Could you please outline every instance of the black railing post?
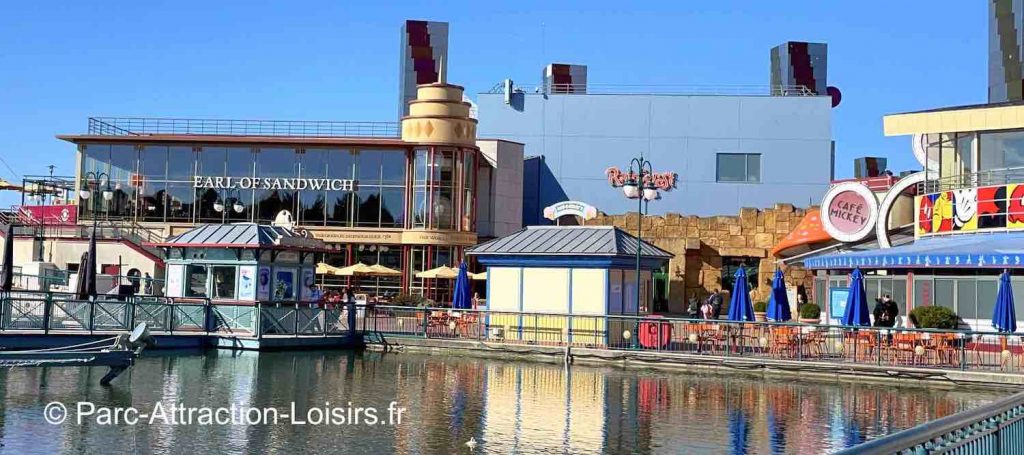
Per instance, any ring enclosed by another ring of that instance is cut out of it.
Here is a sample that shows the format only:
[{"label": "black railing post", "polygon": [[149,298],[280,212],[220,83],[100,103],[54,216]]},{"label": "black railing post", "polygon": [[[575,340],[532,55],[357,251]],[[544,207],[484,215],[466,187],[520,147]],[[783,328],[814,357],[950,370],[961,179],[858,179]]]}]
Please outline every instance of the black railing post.
[{"label": "black railing post", "polygon": [[93,297],[90,297],[88,301],[89,305],[89,314],[88,325],[89,333],[93,335],[94,327],[94,322],[95,308],[96,302]]},{"label": "black railing post", "polygon": [[430,312],[429,307],[424,307],[422,324],[424,338],[429,338],[428,334],[429,320],[429,314]]},{"label": "black railing post", "polygon": [[876,342],[875,346],[876,352],[876,365],[881,365],[882,338],[882,334],[881,330],[876,330]]},{"label": "black railing post", "polygon": [[50,320],[52,312],[52,303],[53,305],[52,293],[49,292],[45,294],[44,299],[43,329],[44,335],[49,333],[50,324]]},{"label": "black railing post", "polygon": [[298,338],[298,328],[299,326],[298,321],[299,315],[298,308],[298,304],[297,302],[293,304],[293,328],[294,326],[293,335],[294,338]]}]

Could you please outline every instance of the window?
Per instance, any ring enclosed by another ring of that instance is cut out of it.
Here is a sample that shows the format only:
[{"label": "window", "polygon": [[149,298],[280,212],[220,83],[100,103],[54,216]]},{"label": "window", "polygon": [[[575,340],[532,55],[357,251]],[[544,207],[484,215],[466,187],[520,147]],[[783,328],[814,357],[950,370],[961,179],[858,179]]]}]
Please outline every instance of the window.
[{"label": "window", "polygon": [[[1005,168],[1024,167],[1024,132],[1020,131],[1012,132],[982,133],[980,147],[980,171]],[[1005,182],[986,182],[992,184]]]},{"label": "window", "polygon": [[760,164],[761,154],[722,153],[717,154],[717,182],[731,182],[758,183],[761,181],[760,170]]},{"label": "window", "polygon": [[235,299],[235,291],[236,267],[232,266],[212,266],[213,286],[213,299]]},{"label": "window", "polygon": [[140,162],[139,181],[140,185],[139,194],[140,203],[139,216],[140,221],[164,221],[166,194],[166,173],[168,146],[147,145],[141,149]]},{"label": "window", "polygon": [[193,297],[204,298],[208,297],[207,287],[208,277],[208,267],[204,265],[193,265],[187,265],[186,272],[186,282],[185,297]]},{"label": "window", "polygon": [[747,275],[748,289],[756,289],[758,286],[758,264],[757,259],[744,257],[722,257],[721,282],[722,290],[732,290],[734,286],[735,274],[741,266],[744,267]]}]

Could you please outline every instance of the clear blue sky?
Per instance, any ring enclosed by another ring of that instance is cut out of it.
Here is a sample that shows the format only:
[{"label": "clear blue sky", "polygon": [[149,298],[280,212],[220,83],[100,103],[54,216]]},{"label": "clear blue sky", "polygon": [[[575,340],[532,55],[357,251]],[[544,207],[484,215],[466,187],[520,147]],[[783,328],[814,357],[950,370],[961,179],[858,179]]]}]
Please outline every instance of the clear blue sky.
[{"label": "clear blue sky", "polygon": [[[229,1],[117,2],[34,1],[6,3],[0,21],[0,156],[14,171],[0,162],[0,177],[19,180],[22,174],[44,174],[46,164],[56,164],[58,174],[73,174],[74,146],[54,138],[55,134],[84,132],[88,115],[335,120],[394,120],[396,111],[399,28],[405,18],[450,22],[449,82],[465,85],[470,95],[487,89],[507,76],[525,83],[538,81],[543,66],[550,61],[587,64],[592,83],[667,84],[768,84],[769,48],[787,40],[828,42],[828,83],[843,90],[843,104],[833,111],[833,136],[837,143],[837,175],[852,175],[852,158],[865,155],[886,156],[896,170],[915,166],[907,137],[884,138],[880,122],[883,114],[986,101],[987,4],[979,1],[823,1],[550,2],[473,2]],[[15,202],[9,195],[0,195],[0,204]]]}]

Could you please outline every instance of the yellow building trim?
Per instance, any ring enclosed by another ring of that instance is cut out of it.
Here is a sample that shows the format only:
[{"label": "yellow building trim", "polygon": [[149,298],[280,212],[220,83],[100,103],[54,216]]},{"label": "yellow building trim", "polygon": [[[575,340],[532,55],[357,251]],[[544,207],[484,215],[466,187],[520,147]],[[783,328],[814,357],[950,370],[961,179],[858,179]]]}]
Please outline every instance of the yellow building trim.
[{"label": "yellow building trim", "polygon": [[1002,130],[1024,128],[1024,104],[1013,106],[983,107],[888,115],[883,117],[883,129],[886,136],[938,133],[968,132],[994,130]]}]

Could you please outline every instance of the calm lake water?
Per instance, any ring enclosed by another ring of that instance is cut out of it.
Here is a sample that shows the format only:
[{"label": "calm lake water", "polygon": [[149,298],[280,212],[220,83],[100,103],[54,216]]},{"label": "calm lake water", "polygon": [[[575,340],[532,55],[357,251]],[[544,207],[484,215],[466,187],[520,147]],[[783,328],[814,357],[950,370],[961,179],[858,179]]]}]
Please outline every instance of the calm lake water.
[{"label": "calm lake water", "polygon": [[[503,361],[458,357],[336,352],[274,353],[211,352],[179,354],[149,353],[108,389],[97,384],[105,369],[75,368],[19,369],[0,371],[0,453],[353,453],[825,453],[987,402],[1003,394],[973,390],[949,390],[790,380],[765,380],[752,377],[669,373]],[[105,425],[89,417],[77,424],[76,402],[89,401],[97,407],[131,407],[148,414],[159,401],[166,411],[174,406],[275,408],[287,413],[293,404],[307,425],[231,425],[169,424]],[[318,414],[310,408],[347,407],[376,407],[378,425],[311,425]],[[52,426],[42,418],[45,404],[59,400],[72,409],[64,423]],[[407,409],[400,425],[386,422],[391,401]],[[472,438],[479,442],[473,450],[465,444]]]}]

